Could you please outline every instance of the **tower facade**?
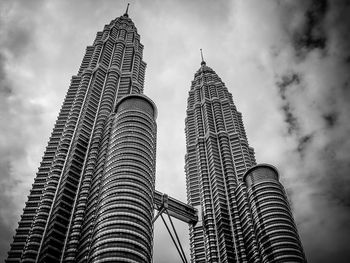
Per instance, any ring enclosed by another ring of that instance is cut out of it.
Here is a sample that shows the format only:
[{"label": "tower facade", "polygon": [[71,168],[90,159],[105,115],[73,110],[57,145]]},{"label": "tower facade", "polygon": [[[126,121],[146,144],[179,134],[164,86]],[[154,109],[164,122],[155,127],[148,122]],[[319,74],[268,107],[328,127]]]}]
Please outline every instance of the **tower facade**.
[{"label": "tower facade", "polygon": [[283,187],[279,181],[279,176],[275,167],[265,164],[261,164],[251,168],[244,174],[243,178],[247,191],[248,203],[253,221],[254,228],[260,255],[262,262],[304,262],[305,258],[302,247],[287,198]]},{"label": "tower facade", "polygon": [[[185,165],[188,203],[199,210],[199,222],[195,225],[190,227],[190,240],[191,262],[275,262],[291,262],[306,262],[301,244],[283,187],[279,182],[276,169],[257,167],[253,148],[249,147],[240,112],[238,112],[233,102],[232,96],[216,73],[202,61],[200,69],[196,72],[189,93],[187,108],[187,116],[185,121],[186,143],[187,152],[185,158]],[[283,250],[287,254],[285,258],[281,257]],[[269,169],[270,173],[261,172]],[[264,214],[260,211],[264,207]],[[277,225],[282,222],[286,224]]]},{"label": "tower facade", "polygon": [[56,122],[16,231],[6,262],[88,262],[100,260],[107,261],[129,260],[129,262],[151,262],[153,229],[152,225],[155,170],[156,132],[156,106],[144,95],[135,95],[143,93],[144,78],[146,64],[142,60],[143,46],[136,28],[127,13],[105,26],[102,32],[98,32],[93,45],[88,46],[78,73],[72,77],[71,83]]}]

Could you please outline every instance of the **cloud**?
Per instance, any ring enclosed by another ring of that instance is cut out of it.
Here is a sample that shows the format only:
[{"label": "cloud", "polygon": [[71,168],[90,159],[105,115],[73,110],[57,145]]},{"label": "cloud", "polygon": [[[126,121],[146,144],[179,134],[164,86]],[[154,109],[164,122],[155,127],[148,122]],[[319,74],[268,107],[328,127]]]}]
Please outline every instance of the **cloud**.
[{"label": "cloud", "polygon": [[299,85],[300,83],[300,76],[296,73],[292,72],[294,73],[288,73],[282,76],[276,83],[278,90],[280,96],[283,102],[281,108],[283,112],[285,121],[287,123],[288,127],[288,132],[289,134],[293,134],[294,132],[298,132],[300,128],[298,122],[298,121],[291,107],[291,103],[289,102],[288,93],[288,89],[293,88],[290,86]]},{"label": "cloud", "polygon": [[[1,235],[0,244],[0,258],[4,258],[9,248],[9,242],[13,234],[14,223],[19,219],[18,214],[19,208],[23,206],[24,197],[22,193],[23,189],[28,189],[28,182],[26,176],[33,176],[25,170],[29,166],[27,152],[32,143],[26,139],[32,131],[25,129],[36,124],[40,125],[41,120],[37,116],[42,111],[41,107],[32,103],[23,97],[22,90],[13,73],[17,67],[17,64],[28,54],[29,50],[33,48],[35,29],[35,22],[30,18],[35,16],[33,12],[37,7],[39,1],[33,2],[33,5],[12,1],[10,2],[1,2],[0,7],[1,12],[0,21],[0,57],[0,127],[1,132],[0,143],[0,228]],[[20,72],[17,77],[21,78]]]},{"label": "cloud", "polygon": [[[309,262],[346,262],[350,256],[347,246],[350,234],[349,190],[350,129],[349,125],[350,78],[349,1],[329,1],[218,1],[133,1],[129,12],[145,45],[144,59],[147,63],[145,93],[157,103],[158,111],[157,188],[181,200],[185,199],[184,153],[185,149],[184,122],[188,92],[193,75],[200,65],[199,48],[203,48],[206,64],[214,69],[226,84],[243,116],[251,146],[255,148],[258,161],[276,164],[293,205],[294,213]],[[0,201],[0,258],[5,257],[17,221],[40,159],[45,144],[72,74],[76,72],[86,46],[92,43],[94,35],[107,23],[124,12],[126,3],[107,1],[97,4],[93,1],[0,1],[0,133]],[[155,231],[155,263],[173,254],[173,262],[178,262],[176,251],[163,227],[158,222]],[[188,249],[187,226],[179,222],[178,230]]]},{"label": "cloud", "polygon": [[328,112],[330,113],[326,113],[322,115],[323,118],[326,124],[329,128],[334,127],[337,123],[338,116],[337,112]]},{"label": "cloud", "polygon": [[307,52],[312,49],[316,48],[323,49],[326,47],[327,42],[327,38],[324,26],[324,20],[328,10],[328,0],[311,0],[313,1],[308,1],[308,5],[304,17],[304,22],[298,30],[294,31],[293,38],[293,43],[294,47],[298,52],[303,53]]},{"label": "cloud", "polygon": [[[349,19],[345,15],[345,10],[349,10],[349,3],[345,1],[310,1],[305,2],[295,1],[280,4],[280,14],[289,14],[281,18],[283,31],[288,40],[276,49],[281,51],[274,57],[276,65],[284,63],[288,64],[277,69],[276,75],[277,80],[275,85],[280,98],[280,108],[286,124],[284,136],[294,141],[288,151],[282,168],[285,172],[288,190],[292,201],[296,216],[299,220],[301,234],[306,252],[311,262],[346,262],[349,255],[346,249],[350,232],[350,225],[344,221],[349,220],[350,180],[350,144],[348,135],[350,131],[349,114],[349,107],[350,95],[348,85],[350,78],[349,74],[350,68],[347,62],[349,37],[345,35],[345,29],[350,27]],[[319,232],[319,239],[315,242],[314,232]],[[327,248],[320,252],[319,247]]]}]

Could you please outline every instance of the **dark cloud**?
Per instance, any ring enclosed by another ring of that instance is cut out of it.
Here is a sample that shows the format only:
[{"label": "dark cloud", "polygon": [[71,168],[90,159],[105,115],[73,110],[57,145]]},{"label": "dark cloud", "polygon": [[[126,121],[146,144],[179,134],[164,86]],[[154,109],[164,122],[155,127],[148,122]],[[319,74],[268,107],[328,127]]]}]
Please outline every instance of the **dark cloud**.
[{"label": "dark cloud", "polygon": [[308,51],[315,48],[322,49],[326,48],[327,38],[324,27],[324,20],[328,10],[328,4],[327,0],[311,0],[308,8],[305,12],[305,23],[301,26],[299,30],[295,32],[293,39],[295,49],[298,52]]},{"label": "dark cloud", "polygon": [[5,69],[6,63],[6,59],[0,50],[0,91],[1,97],[5,97],[9,96],[12,92],[12,89],[8,82],[6,75],[6,71]]},{"label": "dark cloud", "polygon": [[291,72],[293,73],[286,74],[281,77],[276,83],[279,89],[279,92],[283,100],[286,100],[286,91],[289,85],[296,85],[300,84],[300,77],[297,73]]},{"label": "dark cloud", "polygon": [[322,116],[325,122],[326,126],[330,128],[334,127],[337,123],[338,114],[335,112],[332,112],[324,114]]},{"label": "dark cloud", "polygon": [[[292,171],[289,180],[290,185],[287,190],[299,219],[301,236],[309,262],[348,262],[350,255],[348,248],[350,241],[350,135],[350,93],[349,89],[350,77],[350,66],[348,62],[350,47],[350,38],[349,34],[350,26],[350,1],[293,1],[281,4],[281,23],[286,36],[290,40],[291,56],[286,67],[277,70],[276,85],[281,103],[280,109],[285,121],[285,128],[288,132],[284,134],[291,142],[291,155],[286,162],[290,162],[286,167]],[[281,51],[275,58],[281,58]],[[302,76],[294,72],[302,72]],[[283,50],[283,46],[278,49]]]},{"label": "dark cloud", "polygon": [[350,15],[349,17],[350,9],[350,0],[336,0],[329,2],[330,10],[328,15],[327,24],[327,30],[332,39],[333,51],[339,58],[343,58],[345,61],[349,59],[350,55],[350,37],[349,33],[350,27]]},{"label": "dark cloud", "polygon": [[288,134],[292,134],[298,131],[299,130],[299,126],[297,118],[295,114],[293,114],[293,111],[291,107],[290,103],[285,102],[283,106],[281,108],[283,112],[285,122],[287,123],[287,128]]},{"label": "dark cloud", "polygon": [[307,150],[307,148],[312,142],[312,140],[313,136],[311,135],[305,135],[298,139],[297,149],[298,153],[302,156],[304,155],[305,150]]},{"label": "dark cloud", "polygon": [[281,21],[284,26],[285,32],[289,37],[297,57],[304,59],[307,54],[315,49],[319,51],[322,56],[331,53],[344,58],[345,62],[349,58],[350,54],[350,37],[348,33],[350,29],[350,19],[349,15],[350,9],[350,1],[346,0],[337,0],[333,1],[321,0],[310,0],[306,1],[295,1],[287,2],[282,4],[281,13],[283,16]]},{"label": "dark cloud", "polygon": [[293,72],[292,73],[288,73],[284,75],[277,80],[276,84],[278,88],[279,94],[282,100],[282,104],[281,108],[284,116],[284,119],[287,124],[287,126],[288,134],[292,134],[298,131],[299,130],[299,126],[297,118],[293,111],[291,104],[289,101],[288,94],[288,89],[292,86],[299,85],[300,83],[300,77],[297,73]]}]

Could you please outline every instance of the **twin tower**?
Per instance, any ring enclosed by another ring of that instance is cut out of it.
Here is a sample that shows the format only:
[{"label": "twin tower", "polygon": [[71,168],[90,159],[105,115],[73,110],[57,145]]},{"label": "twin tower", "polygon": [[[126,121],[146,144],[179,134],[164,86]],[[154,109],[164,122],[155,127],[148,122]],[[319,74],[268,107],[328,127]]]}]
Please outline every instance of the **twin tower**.
[{"label": "twin tower", "polygon": [[156,124],[157,110],[155,104],[143,94],[144,78],[146,65],[142,58],[143,46],[134,25],[127,13],[105,26],[102,32],[98,32],[93,45],[88,46],[78,73],[73,77],[41,162],[12,243],[6,262],[152,262],[154,209],[180,219],[190,225],[190,262],[228,262],[306,262],[302,246],[285,192],[279,181],[277,169],[270,165],[256,165],[253,148],[249,147],[241,115],[236,109],[231,95],[217,74],[203,61],[192,82],[188,100],[186,124],[186,139],[187,153],[185,158],[188,204],[182,203],[155,190],[156,138]]}]

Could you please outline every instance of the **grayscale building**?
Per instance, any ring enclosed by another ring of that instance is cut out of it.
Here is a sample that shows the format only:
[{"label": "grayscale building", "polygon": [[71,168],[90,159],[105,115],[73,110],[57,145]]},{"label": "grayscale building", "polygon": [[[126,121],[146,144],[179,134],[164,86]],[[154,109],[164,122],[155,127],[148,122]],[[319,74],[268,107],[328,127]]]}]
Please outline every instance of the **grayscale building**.
[{"label": "grayscale building", "polygon": [[[169,221],[173,217],[191,225],[196,224],[198,217],[194,208],[167,195],[155,190],[156,138],[156,124],[157,110],[155,104],[143,94],[145,70],[146,65],[142,58],[143,46],[140,42],[140,37],[134,24],[128,16],[127,10],[124,15],[112,21],[97,35],[93,44],[88,46],[78,73],[72,77],[71,83],[56,122],[16,231],[6,262],[142,262],[151,263],[153,250],[153,223],[160,216],[164,221],[163,214],[168,214]],[[181,259],[186,258],[180,243],[181,253]],[[155,217],[154,210],[159,210]]]},{"label": "grayscale building", "polygon": [[[143,94],[144,79],[146,65],[142,58],[143,46],[136,28],[126,11],[124,15],[111,21],[96,37],[92,45],[88,47],[78,72],[72,79],[21,216],[6,262],[142,262],[151,263],[153,248],[153,223],[160,216],[164,222],[163,214],[167,214],[173,228],[172,216],[190,225],[191,262],[306,262],[288,202],[276,169],[268,165],[255,166],[254,150],[249,147],[240,114],[235,108],[231,95],[217,74],[203,62],[195,77],[189,94],[186,125],[186,173],[188,196],[188,205],[155,190],[156,136],[156,124],[157,110],[155,104]],[[166,226],[184,263],[188,261],[176,233],[174,237]],[[154,209],[159,212],[154,216]]]},{"label": "grayscale building", "polygon": [[277,170],[269,165],[256,165],[253,148],[249,146],[243,124],[242,115],[235,107],[232,97],[225,85],[215,72],[202,61],[200,69],[196,72],[189,93],[185,125],[187,153],[185,159],[188,204],[196,208],[199,212],[199,220],[197,224],[190,226],[190,241],[191,261],[196,263],[211,262],[306,262],[304,253],[286,195],[283,186],[279,183]]},{"label": "grayscale building", "polygon": [[153,202],[155,173],[156,131],[156,108],[152,101],[143,95],[136,95],[143,93],[144,78],[146,65],[142,58],[143,46],[140,42],[140,37],[133,23],[127,13],[109,23],[98,33],[92,45],[88,46],[78,73],[72,77],[71,83],[49,141],[20,220],[6,262],[85,262],[129,260],[128,262],[152,262],[153,228]]}]

